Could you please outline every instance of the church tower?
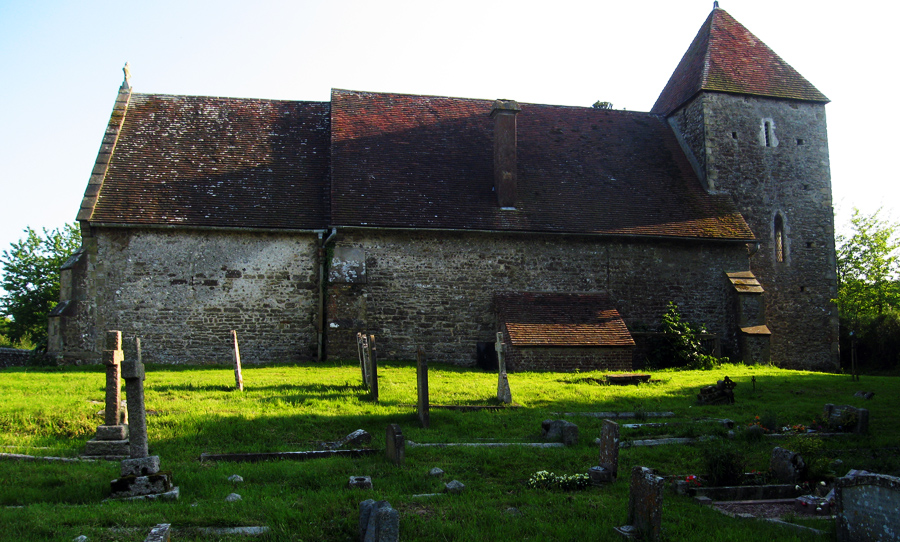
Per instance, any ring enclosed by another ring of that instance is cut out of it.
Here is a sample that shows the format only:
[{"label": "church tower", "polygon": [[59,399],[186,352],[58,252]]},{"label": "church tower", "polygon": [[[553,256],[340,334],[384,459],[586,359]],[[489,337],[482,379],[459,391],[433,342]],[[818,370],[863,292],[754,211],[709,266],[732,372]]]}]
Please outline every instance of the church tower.
[{"label": "church tower", "polygon": [[689,47],[651,111],[666,117],[708,192],[729,194],[759,242],[749,247],[751,271],[765,291],[765,325],[770,332],[770,359],[774,364],[822,370],[838,369],[838,312],[832,301],[836,296],[835,245],[829,159],[824,105],[830,101],[802,76],[717,4]]}]

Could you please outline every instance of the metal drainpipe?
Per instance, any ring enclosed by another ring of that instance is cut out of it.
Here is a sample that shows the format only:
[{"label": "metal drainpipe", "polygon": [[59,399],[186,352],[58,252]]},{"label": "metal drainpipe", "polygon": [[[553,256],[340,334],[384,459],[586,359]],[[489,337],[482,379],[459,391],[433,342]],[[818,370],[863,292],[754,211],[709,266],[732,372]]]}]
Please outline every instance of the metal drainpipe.
[{"label": "metal drainpipe", "polygon": [[325,316],[325,266],[326,248],[327,244],[333,240],[337,233],[337,229],[333,227],[331,232],[318,249],[319,263],[319,294],[317,346],[317,361],[323,361],[324,334]]}]

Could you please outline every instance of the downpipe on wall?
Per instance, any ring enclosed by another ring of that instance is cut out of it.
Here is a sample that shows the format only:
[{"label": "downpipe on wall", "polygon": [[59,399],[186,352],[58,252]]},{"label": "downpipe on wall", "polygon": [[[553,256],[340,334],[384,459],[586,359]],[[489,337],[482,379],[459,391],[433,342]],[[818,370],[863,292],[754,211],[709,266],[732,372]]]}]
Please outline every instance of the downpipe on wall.
[{"label": "downpipe on wall", "polygon": [[326,246],[337,236],[337,228],[332,228],[330,233],[323,241],[321,245],[318,249],[319,269],[319,293],[317,333],[317,361],[323,361],[325,314],[325,301],[326,289],[325,272]]}]

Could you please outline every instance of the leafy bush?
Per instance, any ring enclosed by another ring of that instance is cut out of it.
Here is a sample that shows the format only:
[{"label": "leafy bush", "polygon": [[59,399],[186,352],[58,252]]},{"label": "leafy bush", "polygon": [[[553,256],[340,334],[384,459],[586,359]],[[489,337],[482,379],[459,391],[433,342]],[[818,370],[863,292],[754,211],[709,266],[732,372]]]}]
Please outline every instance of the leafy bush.
[{"label": "leafy bush", "polygon": [[741,484],[746,466],[746,461],[742,452],[729,442],[714,442],[706,448],[704,456],[705,478],[710,486],[732,486]]},{"label": "leafy bush", "polygon": [[677,305],[673,302],[669,302],[666,313],[663,315],[661,329],[663,336],[657,340],[651,342],[651,348],[648,357],[648,365],[652,368],[685,368],[693,370],[710,370],[721,364],[722,360],[705,352],[700,334],[707,332],[703,325],[695,325],[683,320]]}]

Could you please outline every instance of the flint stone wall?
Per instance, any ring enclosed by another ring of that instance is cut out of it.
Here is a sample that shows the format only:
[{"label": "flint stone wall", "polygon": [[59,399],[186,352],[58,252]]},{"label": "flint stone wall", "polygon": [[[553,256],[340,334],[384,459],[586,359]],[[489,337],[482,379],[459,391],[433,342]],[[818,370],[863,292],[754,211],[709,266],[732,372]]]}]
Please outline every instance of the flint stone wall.
[{"label": "flint stone wall", "polygon": [[[729,193],[760,243],[759,251],[751,258],[751,269],[765,289],[766,322],[771,332],[771,359],[780,366],[832,371],[838,367],[838,318],[836,309],[830,301],[836,297],[837,287],[831,181],[824,104],[715,93],[703,93],[669,118],[711,190]],[[777,262],[774,223],[776,215],[782,216],[786,259]],[[764,123],[770,121],[777,144],[765,145]]]},{"label": "flint stone wall", "polygon": [[743,244],[666,241],[620,241],[586,236],[532,235],[450,232],[383,232],[368,230],[340,230],[335,247],[353,256],[356,263],[364,252],[365,269],[333,261],[330,268],[354,268],[353,276],[332,275],[328,288],[327,313],[327,352],[329,359],[352,359],[356,357],[356,333],[363,330],[378,337],[379,357],[389,359],[415,359],[416,344],[427,344],[429,360],[475,366],[477,342],[494,342],[498,324],[492,303],[494,292],[513,291],[580,292],[607,291],[627,325],[658,325],[669,301],[675,301],[687,321],[706,324],[710,332],[722,337],[723,353],[734,353],[736,342],[732,290],[723,272],[747,269],[747,247]]},{"label": "flint stone wall", "polygon": [[21,367],[27,365],[30,358],[34,355],[33,351],[13,348],[0,347],[0,368],[7,367]]},{"label": "flint stone wall", "polygon": [[317,237],[312,233],[208,232],[179,230],[95,228],[94,237],[84,239],[85,252],[69,271],[64,292],[72,296],[63,314],[56,318],[63,344],[57,344],[56,356],[98,362],[105,329],[121,329],[126,357],[134,356],[134,338],[140,336],[144,363],[224,363],[232,361],[230,330],[236,330],[241,343],[242,362],[292,362],[313,359],[317,349],[316,324],[318,297]]}]

